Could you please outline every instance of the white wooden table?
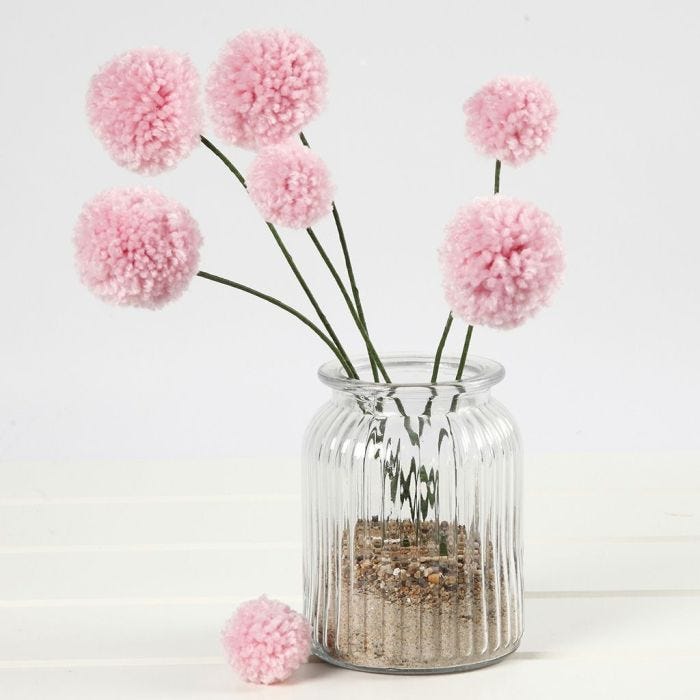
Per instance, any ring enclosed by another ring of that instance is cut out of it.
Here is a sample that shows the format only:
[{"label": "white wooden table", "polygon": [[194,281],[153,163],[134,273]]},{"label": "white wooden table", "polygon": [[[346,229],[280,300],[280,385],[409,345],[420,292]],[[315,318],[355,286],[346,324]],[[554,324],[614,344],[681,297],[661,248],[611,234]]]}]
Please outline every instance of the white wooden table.
[{"label": "white wooden table", "polygon": [[293,460],[264,463],[251,460],[186,463],[0,463],[0,699],[5,700],[214,699],[246,694],[264,698],[486,698],[490,700],[542,698],[700,698],[700,453],[644,454],[528,455],[526,470],[526,584],[525,635],[520,651],[501,664],[471,673],[430,677],[400,677],[353,673],[317,663],[307,664],[290,683],[274,687],[248,686],[236,680],[223,661],[218,630],[238,602],[265,592],[299,607],[301,603],[298,464]]}]

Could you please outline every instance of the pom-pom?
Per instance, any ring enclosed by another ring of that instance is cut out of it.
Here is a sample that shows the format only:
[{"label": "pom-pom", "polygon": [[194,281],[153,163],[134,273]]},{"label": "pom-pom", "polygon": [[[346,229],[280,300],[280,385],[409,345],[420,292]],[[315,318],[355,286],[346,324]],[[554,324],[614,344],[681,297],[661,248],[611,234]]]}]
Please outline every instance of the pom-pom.
[{"label": "pom-pom", "polygon": [[524,163],[546,148],[552,134],[557,114],[557,107],[548,88],[535,79],[523,77],[503,77],[490,82],[464,103],[464,110],[467,120],[467,137],[485,154],[514,166]]},{"label": "pom-pom", "polygon": [[131,51],[118,56],[107,64],[92,78],[87,97],[87,113],[92,127],[114,160],[120,165],[139,173],[154,174],[172,167],[198,144],[202,120],[199,99],[199,79],[195,68],[187,56],[155,48]]},{"label": "pom-pom", "polygon": [[77,223],[75,234],[76,259],[82,281],[99,297],[106,301],[122,305],[157,308],[181,294],[197,271],[201,238],[196,222],[184,207],[153,189],[112,189],[101,193],[85,205]]},{"label": "pom-pom", "polygon": [[291,228],[307,228],[332,210],[333,188],[329,173],[322,159],[306,147],[292,143],[288,143],[278,146],[273,146],[263,149],[252,163],[248,175],[248,190],[253,201],[265,220],[275,224]]},{"label": "pom-pom", "polygon": [[327,77],[323,54],[308,40],[296,33],[277,31],[244,32],[229,42],[212,68],[207,85],[207,96],[212,119],[219,135],[231,143],[248,148],[253,148],[280,143],[298,132],[319,113],[325,100]]},{"label": "pom-pom", "polygon": [[454,313],[468,323],[506,329],[516,327],[533,315],[547,302],[560,282],[564,266],[564,256],[558,228],[548,214],[529,203],[498,196],[477,200],[459,211],[455,219],[448,225],[446,239],[440,252],[443,269],[446,299]]},{"label": "pom-pom", "polygon": [[223,630],[222,639],[230,663],[243,679],[249,682],[267,684],[285,680],[306,660],[310,652],[310,626],[304,617],[283,603],[262,597],[243,603],[236,611]]}]

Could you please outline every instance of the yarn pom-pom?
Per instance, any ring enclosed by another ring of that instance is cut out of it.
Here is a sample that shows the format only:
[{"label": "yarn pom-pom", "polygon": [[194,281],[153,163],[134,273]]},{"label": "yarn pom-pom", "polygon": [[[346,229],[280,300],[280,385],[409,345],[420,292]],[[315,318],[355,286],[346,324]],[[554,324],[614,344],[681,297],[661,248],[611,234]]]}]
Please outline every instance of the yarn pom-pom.
[{"label": "yarn pom-pom", "polygon": [[199,143],[202,119],[199,97],[199,78],[195,67],[187,56],[157,48],[130,51],[118,56],[108,63],[92,78],[87,97],[87,110],[90,124],[114,160],[120,165],[140,173],[155,174],[172,167]]},{"label": "yarn pom-pom", "polygon": [[553,98],[547,87],[535,79],[523,77],[502,77],[490,82],[465,102],[464,110],[467,120],[467,137],[485,154],[509,164],[516,166],[528,161],[538,153],[544,151],[551,137],[558,111]]},{"label": "yarn pom-pom", "polygon": [[319,113],[325,100],[327,77],[325,62],[321,53],[307,38],[294,33],[280,30],[243,32],[228,43],[211,70],[207,85],[207,97],[212,120],[220,136],[233,144],[252,149],[279,143],[296,134]]},{"label": "yarn pom-pom", "polygon": [[447,228],[447,235],[440,252],[444,278],[444,288],[447,301],[454,313],[468,323],[506,329],[520,325],[547,303],[560,282],[564,267],[564,256],[558,228],[548,214],[529,203],[498,196],[480,199],[461,209]]},{"label": "yarn pom-pom", "polygon": [[76,259],[81,279],[96,295],[106,301],[122,305],[157,308],[181,294],[197,271],[201,238],[197,224],[185,207],[154,190],[125,188],[109,190],[98,195],[84,206],[75,230]]},{"label": "yarn pom-pom", "polygon": [[248,190],[253,201],[265,220],[275,224],[291,228],[307,228],[332,211],[333,187],[329,173],[322,159],[308,148],[292,143],[287,143],[279,146],[273,146],[263,149],[252,163],[248,175]]},{"label": "yarn pom-pom", "polygon": [[310,626],[304,617],[281,602],[268,599],[265,595],[242,604],[227,623],[222,634],[223,644],[231,665],[246,682],[269,684],[285,680],[305,662],[310,652]]}]

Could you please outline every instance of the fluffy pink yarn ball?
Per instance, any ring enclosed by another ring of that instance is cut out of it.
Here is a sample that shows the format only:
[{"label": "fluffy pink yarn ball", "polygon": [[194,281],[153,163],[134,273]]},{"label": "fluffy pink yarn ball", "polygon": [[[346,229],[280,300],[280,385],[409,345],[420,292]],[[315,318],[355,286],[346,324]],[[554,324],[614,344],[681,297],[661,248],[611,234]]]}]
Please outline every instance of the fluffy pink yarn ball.
[{"label": "fluffy pink yarn ball", "polygon": [[242,33],[229,42],[212,68],[207,85],[207,96],[212,119],[219,135],[234,144],[244,147],[253,148],[280,143],[300,130],[321,111],[325,99],[327,80],[326,68],[322,54],[309,40],[297,34],[286,31],[275,30]]},{"label": "fluffy pink yarn ball", "polygon": [[503,77],[490,82],[464,103],[464,112],[467,118],[467,135],[477,148],[485,154],[514,166],[524,163],[546,148],[552,134],[558,111],[550,91],[539,81],[524,77]]},{"label": "fluffy pink yarn ball", "polygon": [[447,235],[440,252],[443,269],[446,299],[455,314],[468,323],[506,329],[516,327],[533,315],[548,301],[560,282],[564,266],[564,256],[558,228],[548,214],[529,203],[498,196],[480,199],[461,209],[447,228]]},{"label": "fluffy pink yarn ball", "polygon": [[196,222],[184,207],[153,189],[111,189],[98,195],[84,206],[75,230],[76,259],[81,279],[96,295],[106,301],[122,305],[157,308],[181,294],[197,271],[201,238]]},{"label": "fluffy pink yarn ball", "polygon": [[118,56],[108,63],[92,78],[87,97],[87,113],[92,127],[114,160],[120,165],[141,173],[154,174],[172,167],[198,144],[202,119],[199,101],[199,79],[195,68],[187,56],[155,48],[131,51]]},{"label": "fluffy pink yarn ball", "polygon": [[308,148],[292,143],[288,143],[278,146],[273,146],[263,149],[254,160],[249,170],[247,183],[251,198],[266,221],[290,228],[307,228],[332,210],[333,188],[329,173],[322,159]]},{"label": "fluffy pink yarn ball", "polygon": [[231,664],[244,680],[249,682],[267,684],[285,680],[306,661],[310,651],[310,626],[304,617],[283,603],[269,599],[264,595],[259,598],[242,604],[227,623],[222,634],[223,644]]}]

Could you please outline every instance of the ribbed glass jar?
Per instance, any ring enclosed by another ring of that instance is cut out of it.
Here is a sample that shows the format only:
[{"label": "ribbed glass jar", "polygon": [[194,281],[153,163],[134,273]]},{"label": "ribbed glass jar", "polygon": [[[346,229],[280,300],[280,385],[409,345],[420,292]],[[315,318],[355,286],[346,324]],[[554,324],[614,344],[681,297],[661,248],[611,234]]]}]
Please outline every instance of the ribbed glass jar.
[{"label": "ribbed glass jar", "polygon": [[[432,372],[431,357],[389,357],[384,360],[393,384],[347,379],[337,363],[328,363],[319,369],[320,380],[332,389],[331,400],[320,409],[307,430],[304,451],[304,611],[311,623],[314,654],[330,662],[359,670],[402,673],[425,673],[467,670],[491,663],[516,650],[522,634],[521,511],[521,448],[518,430],[508,412],[489,395],[492,387],[504,377],[504,367],[488,359],[471,357],[461,381],[424,382]],[[440,378],[456,377],[457,359],[448,357],[441,362]],[[354,361],[362,377],[368,368]]]}]

